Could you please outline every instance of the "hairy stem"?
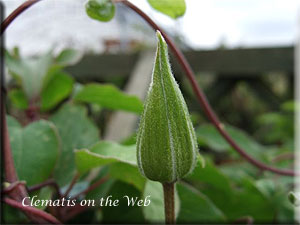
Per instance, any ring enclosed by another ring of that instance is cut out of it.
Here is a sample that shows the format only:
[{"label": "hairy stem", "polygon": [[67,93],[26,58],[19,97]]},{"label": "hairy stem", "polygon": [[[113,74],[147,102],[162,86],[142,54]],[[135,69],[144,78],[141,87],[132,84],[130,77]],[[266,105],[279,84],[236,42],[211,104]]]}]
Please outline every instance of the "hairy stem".
[{"label": "hairy stem", "polygon": [[163,183],[164,197],[165,216],[165,223],[168,224],[175,224],[175,204],[174,191],[175,183]]}]

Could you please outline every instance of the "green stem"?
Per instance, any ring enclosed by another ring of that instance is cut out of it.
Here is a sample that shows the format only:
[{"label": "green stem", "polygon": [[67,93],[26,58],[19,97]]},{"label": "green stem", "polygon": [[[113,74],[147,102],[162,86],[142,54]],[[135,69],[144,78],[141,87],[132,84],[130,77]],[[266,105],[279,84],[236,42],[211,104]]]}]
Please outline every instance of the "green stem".
[{"label": "green stem", "polygon": [[164,197],[165,215],[165,223],[168,224],[175,224],[175,206],[174,191],[175,183],[163,183]]}]

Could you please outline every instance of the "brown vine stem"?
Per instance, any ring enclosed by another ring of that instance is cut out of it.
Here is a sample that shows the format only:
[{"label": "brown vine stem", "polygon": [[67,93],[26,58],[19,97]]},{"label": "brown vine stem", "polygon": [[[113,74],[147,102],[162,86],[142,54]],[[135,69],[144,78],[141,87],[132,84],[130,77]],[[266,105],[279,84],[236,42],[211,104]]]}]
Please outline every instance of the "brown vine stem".
[{"label": "brown vine stem", "polygon": [[64,194],[63,194],[62,198],[67,197],[71,191],[73,187],[79,178],[80,177],[79,173],[76,173],[71,182],[68,188]]},{"label": "brown vine stem", "polygon": [[52,186],[55,190],[56,191],[59,198],[61,197],[61,195],[58,184],[52,179],[50,179],[42,183],[32,186],[27,188],[28,192],[32,192],[40,189],[47,186]]},{"label": "brown vine stem", "polygon": [[164,198],[165,216],[165,223],[168,224],[175,224],[175,204],[174,193],[175,183],[163,183]]},{"label": "brown vine stem", "polygon": [[23,211],[29,213],[33,216],[35,216],[39,218],[44,218],[46,221],[43,223],[62,224],[61,222],[51,215],[43,211],[33,207],[29,206],[23,206],[21,202],[20,204],[19,202],[9,198],[4,198],[3,201],[7,204],[15,208],[21,209]]},{"label": "brown vine stem", "polygon": [[94,183],[85,190],[84,190],[81,192],[75,195],[73,198],[78,198],[78,197],[87,193],[95,189],[105,182],[107,181],[108,177],[104,177],[100,179]]},{"label": "brown vine stem", "polygon": [[17,181],[15,182],[11,184],[10,183],[8,187],[3,189],[1,192],[1,194],[8,194],[14,190],[17,186],[21,185],[25,185],[27,183],[23,181]]},{"label": "brown vine stem", "polygon": [[284,169],[280,169],[269,166],[257,160],[251,156],[236,143],[230,136],[224,128],[224,126],[219,120],[209,103],[204,93],[197,83],[194,72],[183,54],[180,50],[174,43],[171,39],[151,18],[135,5],[126,0],[122,1],[122,3],[131,9],[139,15],[155,30],[159,30],[163,36],[176,57],[178,61],[181,65],[187,76],[192,86],[194,92],[198,100],[202,106],[204,111],[206,115],[226,141],[245,159],[253,165],[261,169],[262,170],[266,170],[278,174],[282,175],[291,176],[300,175],[295,173],[295,171],[291,170]]},{"label": "brown vine stem", "polygon": [[22,4],[16,9],[2,22],[1,27],[1,34],[3,34],[3,33],[6,29],[13,21],[16,18],[23,12],[34,4],[40,1],[41,0],[28,0]]},{"label": "brown vine stem", "polygon": [[[44,224],[50,223],[54,223],[61,224],[61,222],[51,215],[41,210],[37,209],[33,207],[24,207],[20,202],[29,195],[26,190],[25,185],[18,185],[8,193],[11,198],[4,198],[3,201],[8,204],[23,211],[29,219],[35,223]],[[5,88],[1,86],[1,133],[3,156],[4,170],[5,180],[10,183],[18,182],[18,179],[14,165],[7,126],[5,114]],[[16,17],[20,15],[24,11],[39,0],[32,0],[24,3],[9,15],[1,24],[1,35]],[[29,200],[27,197],[24,204],[29,204]]]}]

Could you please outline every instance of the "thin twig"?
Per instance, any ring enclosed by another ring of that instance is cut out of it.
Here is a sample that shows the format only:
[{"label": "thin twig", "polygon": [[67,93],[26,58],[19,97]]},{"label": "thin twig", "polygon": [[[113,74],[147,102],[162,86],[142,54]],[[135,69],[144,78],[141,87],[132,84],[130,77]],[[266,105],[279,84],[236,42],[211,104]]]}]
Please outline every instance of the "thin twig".
[{"label": "thin twig", "polygon": [[15,18],[16,18],[23,12],[31,6],[36,3],[40,1],[41,0],[30,0],[26,1],[22,4],[16,9],[2,22],[1,27],[1,36],[6,29],[12,22]]},{"label": "thin twig", "polygon": [[79,173],[76,173],[71,182],[68,188],[64,194],[63,194],[62,198],[67,197],[72,189],[73,187],[76,183],[80,176]]},{"label": "thin twig", "polygon": [[56,183],[54,179],[52,179],[52,178],[42,183],[32,186],[27,188],[28,192],[32,192],[40,189],[46,186],[52,186],[55,190],[57,193],[59,198],[61,198],[61,195],[58,184]]},{"label": "thin twig", "polygon": [[77,198],[82,195],[86,194],[91,191],[95,189],[102,184],[107,181],[108,177],[104,177],[100,179],[94,183],[85,190],[75,195],[73,198]]},{"label": "thin twig", "polygon": [[175,207],[174,190],[175,184],[173,183],[163,183],[164,198],[165,216],[165,223],[168,224],[175,224]]},{"label": "thin twig", "polygon": [[284,169],[280,169],[269,166],[257,160],[251,156],[236,143],[229,135],[211,107],[204,93],[197,83],[194,72],[181,51],[174,43],[170,38],[151,18],[135,5],[126,0],[122,1],[122,3],[130,8],[143,18],[154,30],[159,30],[163,36],[176,57],[178,61],[181,65],[187,76],[191,84],[195,94],[203,109],[205,113],[210,120],[219,132],[230,145],[244,158],[253,165],[263,170],[271,171],[271,172],[282,175],[292,176],[296,175],[295,171],[291,170]]},{"label": "thin twig", "polygon": [[36,216],[40,218],[44,218],[48,223],[58,224],[62,224],[62,223],[50,214],[43,211],[34,207],[28,206],[23,206],[21,202],[20,204],[19,202],[9,198],[4,198],[3,201],[7,204],[13,207],[21,210],[24,212],[30,213],[32,215]]}]

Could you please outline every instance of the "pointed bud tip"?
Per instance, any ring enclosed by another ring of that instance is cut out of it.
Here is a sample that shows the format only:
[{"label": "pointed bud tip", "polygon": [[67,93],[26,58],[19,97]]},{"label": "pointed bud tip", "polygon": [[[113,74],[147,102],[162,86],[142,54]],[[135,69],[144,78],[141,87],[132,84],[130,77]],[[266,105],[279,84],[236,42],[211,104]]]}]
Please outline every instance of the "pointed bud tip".
[{"label": "pointed bud tip", "polygon": [[165,43],[165,41],[160,31],[158,30],[157,29],[156,33],[159,43],[161,44]]}]

